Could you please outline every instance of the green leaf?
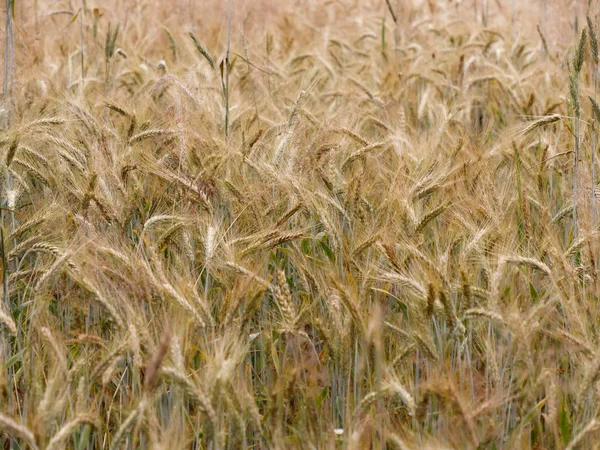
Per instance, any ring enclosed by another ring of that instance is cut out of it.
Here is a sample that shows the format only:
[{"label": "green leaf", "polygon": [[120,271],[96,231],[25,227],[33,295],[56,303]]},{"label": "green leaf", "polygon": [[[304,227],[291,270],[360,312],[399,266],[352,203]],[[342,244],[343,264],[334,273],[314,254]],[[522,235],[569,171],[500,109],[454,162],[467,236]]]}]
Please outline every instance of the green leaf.
[{"label": "green leaf", "polygon": [[529,283],[529,287],[530,295],[532,300],[535,301],[539,298],[539,295],[537,291],[532,283]]},{"label": "green leaf", "polygon": [[572,436],[572,424],[570,418],[570,414],[567,403],[563,401],[560,408],[559,417],[559,425],[561,437],[562,441],[564,445],[568,445],[570,443]]},{"label": "green leaf", "polygon": [[11,367],[18,362],[21,361],[21,355],[19,354],[15,354],[17,355],[14,355],[6,361],[5,365],[5,369],[7,369]]},{"label": "green leaf", "polygon": [[321,247],[330,261],[334,264],[336,259],[334,253],[332,250],[325,241],[326,240],[320,240],[319,243]]},{"label": "green leaf", "polygon": [[527,424],[533,419],[537,412],[539,412],[546,402],[546,398],[544,398],[537,404],[525,415],[521,424],[523,425]]},{"label": "green leaf", "polygon": [[85,424],[85,425],[82,430],[81,433],[79,440],[78,450],[85,450],[90,439],[91,427],[89,424]]},{"label": "green leaf", "polygon": [[316,400],[317,407],[320,408],[326,399],[328,395],[329,390],[328,387],[324,387],[319,394]]},{"label": "green leaf", "polygon": [[81,11],[81,9],[78,10],[78,11],[73,17],[70,21],[68,25],[68,26],[70,25],[76,21]]},{"label": "green leaf", "polygon": [[311,249],[311,239],[306,238],[301,240],[300,247],[302,251],[305,255],[309,256],[312,254]]}]

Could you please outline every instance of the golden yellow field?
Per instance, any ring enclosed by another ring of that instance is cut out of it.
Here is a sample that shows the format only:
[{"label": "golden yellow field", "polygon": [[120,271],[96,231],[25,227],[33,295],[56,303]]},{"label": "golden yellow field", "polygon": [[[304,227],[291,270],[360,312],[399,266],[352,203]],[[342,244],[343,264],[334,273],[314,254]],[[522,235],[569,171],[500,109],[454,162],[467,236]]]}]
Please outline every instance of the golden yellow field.
[{"label": "golden yellow field", "polygon": [[0,449],[219,449],[600,449],[600,201],[598,155],[598,1],[449,0],[249,0],[97,1],[5,0],[3,16],[3,93],[0,114],[0,278]]}]

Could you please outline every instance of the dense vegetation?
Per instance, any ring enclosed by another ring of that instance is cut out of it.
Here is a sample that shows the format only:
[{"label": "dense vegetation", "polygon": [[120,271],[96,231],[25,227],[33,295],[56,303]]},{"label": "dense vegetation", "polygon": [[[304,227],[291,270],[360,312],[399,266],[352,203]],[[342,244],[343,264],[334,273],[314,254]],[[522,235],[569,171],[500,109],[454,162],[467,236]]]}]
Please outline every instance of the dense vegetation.
[{"label": "dense vegetation", "polygon": [[244,449],[593,448],[599,435],[600,352],[598,204],[595,199],[598,137],[596,17],[579,5],[579,26],[558,44],[529,10],[511,18],[509,6],[473,11],[470,2],[434,2],[410,9],[408,1],[266,2],[158,2],[151,0],[98,2],[8,1],[0,161],[2,215],[0,248],[3,294],[0,312],[0,442],[6,449]]}]

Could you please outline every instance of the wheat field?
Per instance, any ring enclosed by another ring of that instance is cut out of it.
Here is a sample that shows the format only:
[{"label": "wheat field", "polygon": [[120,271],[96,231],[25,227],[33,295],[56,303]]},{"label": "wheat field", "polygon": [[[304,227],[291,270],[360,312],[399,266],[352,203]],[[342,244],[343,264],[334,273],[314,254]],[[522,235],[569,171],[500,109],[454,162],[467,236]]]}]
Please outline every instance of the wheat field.
[{"label": "wheat field", "polygon": [[598,180],[598,1],[427,0],[251,0],[97,1],[5,0],[3,36],[3,93],[0,114],[0,252],[2,292],[0,307],[0,447],[4,449],[211,449],[600,449],[600,209]]}]

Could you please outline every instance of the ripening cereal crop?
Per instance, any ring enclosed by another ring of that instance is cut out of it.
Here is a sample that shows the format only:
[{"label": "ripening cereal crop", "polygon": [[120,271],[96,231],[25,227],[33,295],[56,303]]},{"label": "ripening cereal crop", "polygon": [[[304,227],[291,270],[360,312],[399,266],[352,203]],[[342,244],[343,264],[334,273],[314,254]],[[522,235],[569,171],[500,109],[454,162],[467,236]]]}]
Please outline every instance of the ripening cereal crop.
[{"label": "ripening cereal crop", "polygon": [[0,448],[52,450],[449,449],[600,449],[600,176],[597,153],[600,142],[600,95],[598,87],[599,0],[169,0],[5,0],[0,132]]}]

